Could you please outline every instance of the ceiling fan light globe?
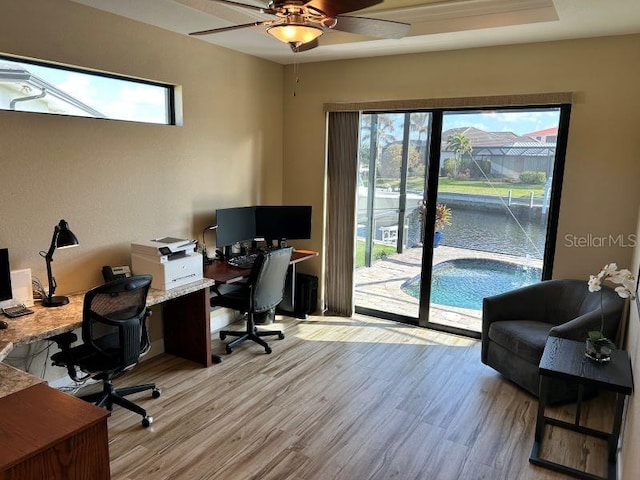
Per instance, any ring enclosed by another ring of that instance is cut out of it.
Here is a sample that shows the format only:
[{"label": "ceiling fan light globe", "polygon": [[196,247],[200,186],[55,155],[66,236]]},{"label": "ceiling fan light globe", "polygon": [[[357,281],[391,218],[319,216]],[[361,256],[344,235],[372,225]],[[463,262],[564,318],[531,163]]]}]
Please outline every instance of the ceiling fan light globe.
[{"label": "ceiling fan light globe", "polygon": [[289,43],[297,45],[307,43],[316,39],[324,33],[321,28],[310,25],[300,24],[293,24],[289,23],[285,24],[275,25],[268,28],[266,33],[268,33],[278,40],[284,43]]}]

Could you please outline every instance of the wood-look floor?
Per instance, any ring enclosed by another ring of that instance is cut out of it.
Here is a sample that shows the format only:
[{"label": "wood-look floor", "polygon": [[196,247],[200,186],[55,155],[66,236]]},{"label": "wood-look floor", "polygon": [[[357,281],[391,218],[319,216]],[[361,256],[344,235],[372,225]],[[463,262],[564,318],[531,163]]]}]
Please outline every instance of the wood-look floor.
[{"label": "wood-look floor", "polygon": [[[151,399],[148,392],[131,397],[152,413],[155,422],[148,430],[140,427],[140,417],[116,406],[109,420],[111,467],[113,480],[178,479],[242,480],[247,479],[297,480],[478,479],[556,479],[565,477],[527,463],[533,440],[537,401],[480,363],[480,349],[477,341],[371,318],[314,317],[304,321],[284,318],[280,324],[287,335],[285,340],[270,339],[274,354],[266,355],[258,345],[242,345],[221,364],[206,369],[167,354],[145,361],[116,383],[126,385],[155,381],[162,390],[160,399]],[[602,476],[605,472],[606,445],[602,441],[548,427],[543,455]],[[586,403],[583,414],[589,426],[607,430],[611,417],[606,395]],[[554,415],[572,421],[573,406],[556,408]],[[223,353],[222,342],[214,340],[214,351]]]}]

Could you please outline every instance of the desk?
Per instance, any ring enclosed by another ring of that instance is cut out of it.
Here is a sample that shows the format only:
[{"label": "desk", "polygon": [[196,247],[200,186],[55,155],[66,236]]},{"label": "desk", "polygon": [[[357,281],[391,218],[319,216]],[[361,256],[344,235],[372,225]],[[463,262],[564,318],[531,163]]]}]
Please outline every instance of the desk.
[{"label": "desk", "polygon": [[[214,260],[210,265],[206,265],[204,269],[204,277],[210,279],[214,280],[216,284],[232,284],[243,280],[249,277],[251,269],[244,269],[231,266],[224,260]],[[295,270],[298,263],[311,259],[318,256],[318,252],[307,250],[293,250],[290,262],[290,275],[288,275],[288,293],[291,299],[291,310],[284,310],[283,313],[301,318],[306,318],[306,314],[296,311],[295,304]]]},{"label": "desk", "polygon": [[[209,287],[215,284],[208,278],[166,291],[154,289],[150,289],[147,299],[147,306],[162,305],[163,312],[165,351],[208,367],[218,359],[212,358],[211,349]],[[53,336],[80,328],[82,324],[83,293],[69,296],[69,304],[59,307],[44,307],[37,305],[33,307],[34,314],[21,317],[4,319],[9,325],[7,329],[0,331],[0,361],[4,359],[15,346],[27,344],[47,339]]]},{"label": "desk", "polygon": [[107,424],[108,411],[51,388],[39,383],[0,399],[0,411],[4,412],[0,419],[0,480],[78,480],[82,479],[105,480],[110,478]]},{"label": "desk", "polygon": [[[621,426],[625,400],[633,391],[633,382],[630,359],[626,351],[613,350],[610,362],[599,364],[585,357],[585,343],[553,337],[548,337],[539,367],[540,375],[540,392],[534,444],[529,459],[530,463],[582,479],[599,480],[603,478],[538,457],[544,435],[544,429],[546,424],[567,429],[608,441],[608,479],[612,480],[616,479],[616,452]],[[616,393],[616,409],[611,434],[580,425],[583,385],[590,385]],[[575,421],[571,423],[544,416],[548,386],[550,378],[558,378],[577,383],[579,387]]]},{"label": "desk", "polygon": [[[110,479],[107,427],[108,411],[48,387],[40,379],[0,363],[0,412],[12,412],[7,415],[0,415],[0,480],[50,479],[55,480],[91,479],[92,480]],[[147,306],[162,305],[163,312],[165,351],[208,367],[220,358],[211,354],[209,290],[214,280],[204,279],[170,290],[150,289],[147,298]],[[0,361],[6,357],[14,347],[46,339],[82,327],[84,293],[69,296],[69,304],[60,307],[48,308],[37,305],[33,307],[34,314],[16,318],[7,318],[8,328],[0,331]]]},{"label": "desk", "polygon": [[0,399],[11,394],[27,388],[34,385],[46,383],[45,381],[26,372],[13,367],[4,363],[0,362]]}]

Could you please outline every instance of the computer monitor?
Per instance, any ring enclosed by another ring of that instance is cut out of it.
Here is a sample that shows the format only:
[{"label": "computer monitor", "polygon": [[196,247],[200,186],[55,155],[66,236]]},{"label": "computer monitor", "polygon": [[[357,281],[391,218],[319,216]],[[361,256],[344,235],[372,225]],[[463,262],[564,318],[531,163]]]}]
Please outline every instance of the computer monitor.
[{"label": "computer monitor", "polygon": [[279,241],[297,239],[311,239],[311,222],[312,206],[286,206],[256,206],[256,236],[264,238],[267,246],[270,246],[274,240]]},{"label": "computer monitor", "polygon": [[8,253],[8,249],[2,248],[0,251],[0,301],[11,300],[12,298],[12,289],[10,271],[9,258]]},{"label": "computer monitor", "polygon": [[256,237],[256,226],[255,207],[239,207],[233,208],[217,209],[216,214],[217,229],[216,232],[216,245],[219,247],[231,246],[237,242],[242,242],[252,240]]}]

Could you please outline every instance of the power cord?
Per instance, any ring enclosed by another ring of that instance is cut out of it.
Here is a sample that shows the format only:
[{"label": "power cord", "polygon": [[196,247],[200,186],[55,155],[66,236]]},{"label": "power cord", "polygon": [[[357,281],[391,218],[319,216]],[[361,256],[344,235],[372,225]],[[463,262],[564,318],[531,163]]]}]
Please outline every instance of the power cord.
[{"label": "power cord", "polygon": [[34,276],[32,279],[32,289],[34,293],[34,296],[40,297],[40,301],[41,300],[47,297],[46,291],[45,291],[44,287],[41,282],[38,278]]}]

